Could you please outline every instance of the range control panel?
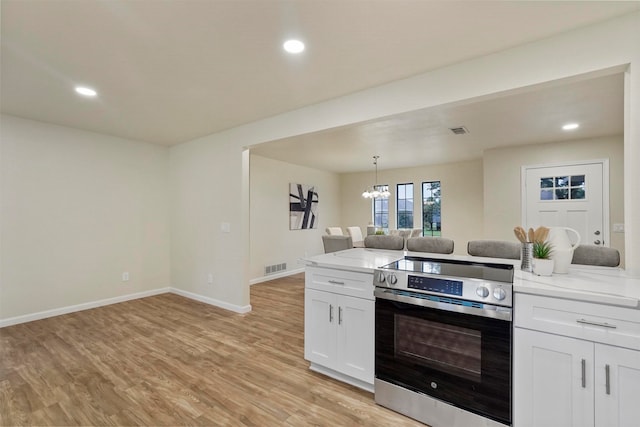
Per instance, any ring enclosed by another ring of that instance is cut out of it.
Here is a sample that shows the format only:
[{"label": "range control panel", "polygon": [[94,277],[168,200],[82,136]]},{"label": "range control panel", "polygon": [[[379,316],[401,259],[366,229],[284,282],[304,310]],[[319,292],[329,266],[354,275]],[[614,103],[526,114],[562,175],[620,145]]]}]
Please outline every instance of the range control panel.
[{"label": "range control panel", "polygon": [[[418,260],[412,258],[409,262],[396,262],[375,270],[373,283],[375,287],[394,289],[420,293],[453,297],[458,299],[477,302],[506,307],[512,307],[513,301],[513,283],[503,279],[505,277],[509,278],[509,269],[494,264],[485,266],[473,262],[471,266],[465,264],[461,270],[459,265],[447,265],[447,260],[430,260],[421,264]],[[468,277],[456,274],[462,272],[470,272],[475,273],[475,277]],[[498,270],[497,278],[503,280],[495,280],[496,274],[494,270]],[[412,267],[407,269],[397,268],[407,266]]]},{"label": "range control panel", "polygon": [[422,290],[450,295],[461,296],[463,295],[463,281],[443,279],[408,274],[407,287],[410,289]]}]

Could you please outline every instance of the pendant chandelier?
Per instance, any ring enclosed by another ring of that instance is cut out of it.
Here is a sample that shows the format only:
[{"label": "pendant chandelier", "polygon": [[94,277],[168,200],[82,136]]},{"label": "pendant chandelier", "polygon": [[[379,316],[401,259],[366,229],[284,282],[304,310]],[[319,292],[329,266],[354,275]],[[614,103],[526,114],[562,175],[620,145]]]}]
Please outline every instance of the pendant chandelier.
[{"label": "pendant chandelier", "polygon": [[374,158],[373,163],[375,167],[375,182],[373,186],[366,190],[362,193],[362,197],[367,198],[388,198],[390,195],[390,193],[386,187],[382,188],[378,184],[378,160],[380,156],[376,155],[372,157]]}]

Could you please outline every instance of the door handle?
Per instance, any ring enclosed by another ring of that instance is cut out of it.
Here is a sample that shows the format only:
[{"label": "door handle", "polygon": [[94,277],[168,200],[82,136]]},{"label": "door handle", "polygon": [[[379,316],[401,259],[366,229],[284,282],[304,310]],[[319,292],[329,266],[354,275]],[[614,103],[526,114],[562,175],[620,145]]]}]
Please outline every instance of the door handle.
[{"label": "door handle", "polygon": [[586,388],[586,361],[583,357],[583,359],[581,359],[581,384],[582,388]]},{"label": "door handle", "polygon": [[331,323],[333,320],[333,307],[330,303],[329,308],[329,322]]},{"label": "door handle", "polygon": [[341,325],[342,321],[342,309],[339,305],[339,309],[338,324]]},{"label": "door handle", "polygon": [[610,392],[610,365],[606,364],[605,367],[605,390],[607,395],[608,395],[612,394]]}]

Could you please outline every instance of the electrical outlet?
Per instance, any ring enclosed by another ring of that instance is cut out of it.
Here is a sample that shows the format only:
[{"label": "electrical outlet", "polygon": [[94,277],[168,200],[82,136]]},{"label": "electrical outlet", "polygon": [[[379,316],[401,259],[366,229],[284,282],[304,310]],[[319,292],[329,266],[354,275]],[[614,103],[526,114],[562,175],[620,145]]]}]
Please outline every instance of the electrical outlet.
[{"label": "electrical outlet", "polygon": [[129,272],[123,272],[122,275],[122,281],[124,282],[129,281]]},{"label": "electrical outlet", "polygon": [[207,283],[209,284],[213,284],[214,280],[212,272],[211,274],[210,272],[207,276]]}]

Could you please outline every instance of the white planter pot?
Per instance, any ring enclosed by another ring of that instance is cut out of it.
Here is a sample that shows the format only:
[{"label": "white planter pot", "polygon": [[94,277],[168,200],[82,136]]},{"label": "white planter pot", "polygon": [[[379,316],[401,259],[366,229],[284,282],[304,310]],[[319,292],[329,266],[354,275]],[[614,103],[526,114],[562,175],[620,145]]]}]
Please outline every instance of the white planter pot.
[{"label": "white planter pot", "polygon": [[544,276],[551,276],[553,272],[554,268],[554,259],[543,259],[533,258],[532,262],[533,268],[533,273],[537,275]]}]

